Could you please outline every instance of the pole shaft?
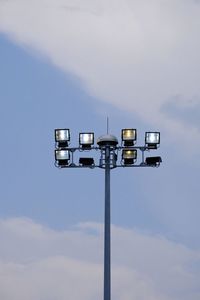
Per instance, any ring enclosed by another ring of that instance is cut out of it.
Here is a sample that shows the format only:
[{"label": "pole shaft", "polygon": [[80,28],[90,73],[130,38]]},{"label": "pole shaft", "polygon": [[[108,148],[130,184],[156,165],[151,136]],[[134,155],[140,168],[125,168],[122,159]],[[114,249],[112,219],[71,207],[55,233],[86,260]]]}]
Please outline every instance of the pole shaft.
[{"label": "pole shaft", "polygon": [[110,146],[107,146],[105,152],[105,210],[104,231],[104,300],[110,300],[111,298],[111,269],[110,265],[111,265],[110,259],[111,255],[110,238],[111,234],[110,231],[110,215],[111,217],[110,208]]}]

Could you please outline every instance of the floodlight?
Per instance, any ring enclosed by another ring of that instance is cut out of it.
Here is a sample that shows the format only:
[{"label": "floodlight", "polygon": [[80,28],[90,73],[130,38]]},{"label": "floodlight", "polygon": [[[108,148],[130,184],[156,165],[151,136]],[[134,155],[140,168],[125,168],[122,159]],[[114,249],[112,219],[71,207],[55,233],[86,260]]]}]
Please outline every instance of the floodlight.
[{"label": "floodlight", "polygon": [[83,166],[93,166],[94,164],[94,159],[93,158],[85,157],[81,157],[79,160],[79,164]]},{"label": "floodlight", "polygon": [[70,156],[70,151],[66,149],[56,149],[55,152],[55,159],[58,165],[59,166],[63,167],[68,165],[69,164]]},{"label": "floodlight", "polygon": [[60,148],[63,148],[68,147],[68,143],[70,140],[70,130],[68,129],[55,129],[55,140],[58,144],[59,149]]},{"label": "floodlight", "polygon": [[89,150],[94,143],[94,133],[80,133],[79,136],[79,143],[82,147],[82,148],[86,149],[88,148]]},{"label": "floodlight", "polygon": [[160,143],[160,132],[146,132],[145,135],[145,143],[149,149],[157,149],[157,147]]},{"label": "floodlight", "polygon": [[147,157],[146,160],[146,164],[150,166],[159,166],[162,161],[162,158],[159,156],[155,156],[157,157]]},{"label": "floodlight", "polygon": [[137,150],[133,149],[123,149],[122,154],[122,158],[124,162],[124,165],[127,165],[134,164],[134,163],[137,158]]},{"label": "floodlight", "polygon": [[135,141],[136,141],[137,137],[137,130],[135,129],[122,129],[121,134],[122,141],[123,141],[125,146],[133,146]]}]

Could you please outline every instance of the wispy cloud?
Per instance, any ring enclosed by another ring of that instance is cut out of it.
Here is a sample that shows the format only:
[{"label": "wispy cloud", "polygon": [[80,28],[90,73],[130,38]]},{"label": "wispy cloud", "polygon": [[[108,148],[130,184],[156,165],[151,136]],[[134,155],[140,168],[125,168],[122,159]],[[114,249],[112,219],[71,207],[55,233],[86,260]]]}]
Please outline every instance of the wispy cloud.
[{"label": "wispy cloud", "polygon": [[[124,0],[95,1],[87,0],[83,1],[77,0],[52,0],[48,1],[42,0],[9,0],[0,4],[0,31],[6,33],[14,40],[20,44],[30,46],[49,58],[51,62],[68,72],[72,72],[82,79],[88,92],[102,100],[109,102],[123,109],[131,111],[147,121],[155,127],[162,127],[169,131],[171,136],[180,134],[180,139],[189,125],[185,126],[184,119],[176,118],[172,121],[161,109],[168,99],[180,94],[187,98],[191,98],[196,94],[199,98],[200,43],[198,38],[200,25],[200,5],[195,1],[171,0],[167,1],[149,0],[136,1]],[[190,134],[193,127],[193,136],[199,136],[194,124],[190,124]]]},{"label": "wispy cloud", "polygon": [[168,114],[166,115],[173,120],[178,118],[181,122],[185,123],[189,126],[192,126],[191,125],[200,130],[200,97],[194,97],[187,99],[181,95],[177,95],[164,104],[162,108],[164,114]]},{"label": "wispy cloud", "polygon": [[[58,299],[97,299],[102,299],[103,263],[103,248],[102,225],[94,223],[84,223],[65,231],[56,231],[27,219],[20,218],[16,219],[0,220],[0,241],[3,246],[0,250],[0,274],[1,278],[0,285],[0,295],[2,299],[6,300],[45,299],[43,300]],[[160,236],[154,236],[129,229],[130,230],[112,226],[112,249],[113,297],[118,300],[124,299],[128,300],[135,298],[143,300],[147,299],[158,300],[199,299],[200,293],[199,285],[200,265],[200,253],[170,241]]]}]

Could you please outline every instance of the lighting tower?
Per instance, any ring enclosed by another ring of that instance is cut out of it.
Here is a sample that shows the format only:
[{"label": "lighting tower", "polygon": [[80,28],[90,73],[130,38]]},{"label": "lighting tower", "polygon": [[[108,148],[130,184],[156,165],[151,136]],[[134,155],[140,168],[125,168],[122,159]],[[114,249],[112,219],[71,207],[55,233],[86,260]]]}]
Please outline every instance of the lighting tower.
[{"label": "lighting tower", "polygon": [[[97,146],[94,146],[94,132],[83,132],[79,133],[79,147],[70,147],[70,130],[65,128],[66,129],[55,129],[55,141],[56,145],[55,154],[55,165],[59,168],[100,168],[105,170],[105,206],[104,229],[104,300],[111,300],[111,265],[110,242],[111,238],[110,221],[110,213],[111,209],[110,204],[110,171],[115,168],[122,167],[158,167],[162,161],[161,156],[145,157],[145,153],[148,151],[157,149],[160,144],[160,132],[145,132],[145,142],[143,146],[135,146],[137,139],[137,130],[132,128],[130,129],[121,129],[121,145],[118,145],[118,139],[113,135],[107,134],[102,136],[97,139]],[[82,154],[87,151],[100,151],[100,159],[96,163],[93,157],[82,157]],[[138,150],[141,152],[141,159],[140,163],[136,163]],[[78,162],[75,157],[75,152],[79,154]],[[121,158],[118,164],[118,157],[121,152]]]}]

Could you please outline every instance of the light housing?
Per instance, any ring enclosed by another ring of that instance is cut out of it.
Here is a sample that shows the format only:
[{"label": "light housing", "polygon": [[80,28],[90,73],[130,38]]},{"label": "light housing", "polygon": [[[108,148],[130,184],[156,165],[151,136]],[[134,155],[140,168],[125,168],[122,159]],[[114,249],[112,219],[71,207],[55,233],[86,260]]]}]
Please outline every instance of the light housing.
[{"label": "light housing", "polygon": [[137,130],[135,129],[122,129],[121,134],[122,141],[123,141],[125,146],[132,146],[134,145],[137,138]]},{"label": "light housing", "polygon": [[159,156],[155,156],[157,157],[146,157],[146,164],[150,166],[157,167],[159,166],[162,161],[162,158]]},{"label": "light housing", "polygon": [[79,133],[79,141],[80,147],[81,145],[83,149],[90,149],[91,147],[94,143],[94,133],[90,132],[88,133]]},{"label": "light housing", "polygon": [[137,150],[135,149],[123,149],[122,153],[122,157],[124,164],[125,165],[129,165],[134,164],[135,160],[136,162],[137,156]]},{"label": "light housing", "polygon": [[83,166],[93,166],[94,164],[94,159],[89,157],[81,157],[79,160],[79,164]]},{"label": "light housing", "polygon": [[55,129],[55,140],[57,144],[58,142],[58,146],[59,148],[63,148],[68,147],[68,143],[70,140],[70,130],[68,129]]},{"label": "light housing", "polygon": [[160,132],[146,132],[145,135],[145,143],[149,149],[157,149],[157,148],[160,143]]},{"label": "light housing", "polygon": [[58,166],[62,167],[67,166],[69,165],[70,157],[70,151],[66,149],[56,149],[55,152],[55,158],[56,162],[58,165]]}]

